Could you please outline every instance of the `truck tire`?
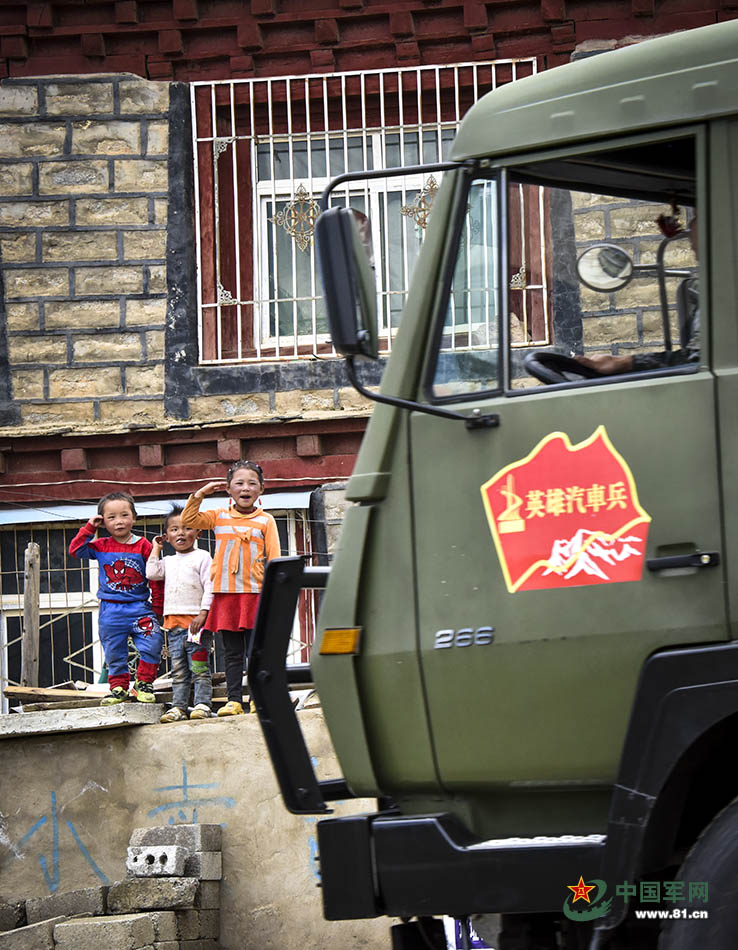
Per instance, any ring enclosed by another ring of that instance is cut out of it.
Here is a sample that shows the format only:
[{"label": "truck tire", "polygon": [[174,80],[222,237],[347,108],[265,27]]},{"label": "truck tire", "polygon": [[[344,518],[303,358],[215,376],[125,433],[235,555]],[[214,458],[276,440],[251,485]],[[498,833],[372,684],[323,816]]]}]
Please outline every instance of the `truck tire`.
[{"label": "truck tire", "polygon": [[696,946],[714,950],[733,950],[738,944],[738,902],[735,897],[738,892],[738,798],[714,818],[702,833],[685,859],[678,875],[678,880],[688,882],[708,882],[708,899],[706,903],[684,903],[676,905],[688,914],[697,910],[709,912],[709,919],[671,919],[663,925],[657,950],[693,950]]}]

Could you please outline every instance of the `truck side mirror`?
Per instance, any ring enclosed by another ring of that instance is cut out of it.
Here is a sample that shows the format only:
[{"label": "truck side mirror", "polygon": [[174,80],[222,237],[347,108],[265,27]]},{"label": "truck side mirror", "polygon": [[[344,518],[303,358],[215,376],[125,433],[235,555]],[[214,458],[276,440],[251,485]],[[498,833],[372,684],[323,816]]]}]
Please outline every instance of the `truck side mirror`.
[{"label": "truck side mirror", "polygon": [[[364,239],[359,229],[358,214],[346,207],[336,207],[324,211],[317,220],[315,229],[318,264],[323,285],[332,340],[336,351],[343,356],[361,355],[374,359],[378,357],[376,286],[375,275]],[[362,229],[368,232],[368,220],[362,216]],[[370,248],[372,242],[366,238]]]},{"label": "truck side mirror", "polygon": [[634,269],[633,261],[623,249],[615,245],[607,244],[600,244],[589,248],[580,255],[577,261],[577,271],[579,278],[584,285],[596,291],[606,292],[618,290],[627,285],[633,277]]}]

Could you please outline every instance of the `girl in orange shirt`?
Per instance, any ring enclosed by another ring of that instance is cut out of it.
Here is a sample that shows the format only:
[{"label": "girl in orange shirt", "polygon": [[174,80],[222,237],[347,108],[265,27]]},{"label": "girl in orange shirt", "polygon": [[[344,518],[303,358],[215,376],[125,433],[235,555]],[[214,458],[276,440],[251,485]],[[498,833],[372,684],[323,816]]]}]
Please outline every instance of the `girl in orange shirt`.
[{"label": "girl in orange shirt", "polygon": [[[249,712],[242,705],[242,680],[245,654],[254,626],[266,562],[281,554],[276,522],[269,513],[255,506],[265,486],[260,465],[249,461],[238,461],[231,466],[224,481],[210,482],[189,497],[181,516],[183,526],[215,531],[215,550],[212,569],[213,587],[213,602],[203,627],[221,634],[224,644],[226,673],[227,703],[218,711],[218,716],[230,716]],[[226,488],[232,501],[229,507],[203,512],[199,511],[202,497]]]}]

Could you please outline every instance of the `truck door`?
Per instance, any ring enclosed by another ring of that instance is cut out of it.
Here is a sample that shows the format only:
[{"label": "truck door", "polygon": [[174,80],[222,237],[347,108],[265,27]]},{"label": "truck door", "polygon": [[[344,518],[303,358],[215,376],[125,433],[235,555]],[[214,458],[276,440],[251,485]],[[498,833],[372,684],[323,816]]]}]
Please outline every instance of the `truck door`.
[{"label": "truck door", "polygon": [[[409,421],[421,660],[440,779],[448,792],[514,784],[531,787],[606,784],[614,778],[640,668],[648,655],[659,648],[727,638],[715,421],[715,381],[707,361],[709,295],[697,276],[707,273],[704,256],[698,264],[686,232],[700,193],[695,138],[685,136],[536,162],[473,179],[458,213],[463,218],[427,367],[425,396],[434,402],[499,414],[499,428],[469,429],[462,423],[414,412]],[[586,379],[549,354],[624,357],[613,375]],[[613,278],[605,289],[588,286],[588,260]],[[676,299],[686,280],[695,294],[690,313],[679,312]]]}]

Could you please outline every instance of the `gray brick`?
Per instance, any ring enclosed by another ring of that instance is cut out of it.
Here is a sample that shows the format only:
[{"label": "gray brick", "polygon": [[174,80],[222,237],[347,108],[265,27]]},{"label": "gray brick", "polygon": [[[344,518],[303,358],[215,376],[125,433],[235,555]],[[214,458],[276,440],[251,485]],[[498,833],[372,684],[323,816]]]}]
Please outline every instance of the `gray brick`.
[{"label": "gray brick", "polygon": [[191,877],[195,877],[201,880],[218,881],[222,879],[222,856],[220,851],[201,851],[189,855],[185,862],[184,871],[184,876]]},{"label": "gray brick", "polygon": [[54,927],[66,919],[62,917],[58,917],[53,919],[26,926],[0,934],[0,950],[54,950]]},{"label": "gray brick", "polygon": [[33,923],[59,916],[74,916],[78,915],[99,916],[107,913],[106,899],[107,899],[108,886],[99,886],[54,894],[40,898],[29,898],[26,902],[26,912],[28,923]]},{"label": "gray brick", "polygon": [[175,941],[178,939],[178,931],[176,915],[174,911],[150,911],[146,914],[152,922],[154,929],[154,936],[155,940],[160,942]]},{"label": "gray brick", "polygon": [[169,941],[155,942],[153,945],[153,950],[180,950],[180,944],[178,940]]},{"label": "gray brick", "polygon": [[214,881],[204,881],[200,883],[195,903],[195,906],[200,909],[219,909],[220,905],[220,882]]},{"label": "gray brick", "polygon": [[128,847],[126,866],[129,876],[146,878],[155,877],[174,876],[178,877],[195,875],[185,874],[185,863],[190,853],[187,849],[176,845],[150,845]]},{"label": "gray brick", "polygon": [[76,919],[57,924],[53,931],[56,950],[119,950],[138,950],[154,942],[154,925],[147,914],[129,914],[125,915]]},{"label": "gray brick", "polygon": [[158,826],[134,829],[129,842],[130,846],[177,845],[188,849],[191,853],[207,851],[220,851],[222,847],[222,830],[220,825],[214,824],[174,824],[176,825]]},{"label": "gray brick", "polygon": [[18,899],[0,897],[0,932],[9,930],[26,925],[25,901]]},{"label": "gray brick", "polygon": [[189,939],[218,938],[220,933],[220,912],[216,909],[210,910],[188,910],[176,912],[178,935],[180,939]]},{"label": "gray brick", "polygon": [[198,893],[198,880],[191,878],[174,878],[142,879],[132,879],[112,885],[108,894],[108,911],[114,913],[129,913],[141,910],[161,910],[194,907]]}]

